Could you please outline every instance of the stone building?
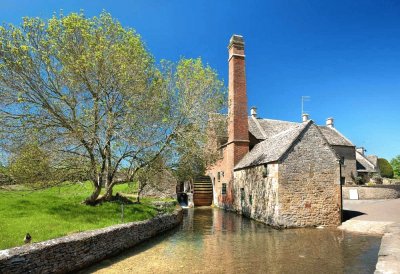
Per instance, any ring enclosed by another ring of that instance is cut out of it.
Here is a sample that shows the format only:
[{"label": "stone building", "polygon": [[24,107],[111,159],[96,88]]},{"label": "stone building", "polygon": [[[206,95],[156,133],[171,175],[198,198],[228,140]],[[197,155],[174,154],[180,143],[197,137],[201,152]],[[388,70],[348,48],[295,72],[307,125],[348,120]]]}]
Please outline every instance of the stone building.
[{"label": "stone building", "polygon": [[251,108],[251,115],[248,117],[246,86],[244,40],[242,36],[233,35],[228,46],[229,56],[229,108],[228,115],[214,115],[210,121],[210,145],[219,151],[221,157],[214,165],[209,167],[207,173],[211,178],[213,185],[213,203],[217,206],[234,211],[274,226],[292,227],[315,226],[321,225],[334,226],[341,224],[342,194],[340,185],[353,182],[357,174],[358,160],[355,146],[335,128],[333,118],[328,118],[325,126],[318,126],[304,114],[301,123],[258,118],[256,108]]}]

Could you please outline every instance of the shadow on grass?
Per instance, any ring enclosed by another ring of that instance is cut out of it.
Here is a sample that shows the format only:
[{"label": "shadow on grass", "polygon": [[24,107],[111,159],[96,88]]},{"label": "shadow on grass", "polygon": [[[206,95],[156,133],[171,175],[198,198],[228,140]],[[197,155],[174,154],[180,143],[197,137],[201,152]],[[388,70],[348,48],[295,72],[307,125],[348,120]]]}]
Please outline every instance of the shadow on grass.
[{"label": "shadow on grass", "polygon": [[343,210],[343,222],[344,222],[351,219],[356,217],[358,216],[365,215],[365,213],[357,211],[349,210]]}]

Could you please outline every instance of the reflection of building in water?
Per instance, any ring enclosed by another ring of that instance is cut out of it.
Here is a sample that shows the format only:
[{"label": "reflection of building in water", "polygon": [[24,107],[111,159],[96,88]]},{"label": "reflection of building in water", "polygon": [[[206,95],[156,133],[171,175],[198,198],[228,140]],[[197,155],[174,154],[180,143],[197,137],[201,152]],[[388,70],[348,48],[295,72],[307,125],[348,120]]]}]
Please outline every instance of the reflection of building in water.
[{"label": "reflection of building in water", "polygon": [[213,233],[203,235],[204,263],[209,267],[210,272],[222,270],[226,273],[311,273],[312,269],[317,270],[315,266],[320,267],[319,271],[326,273],[342,273],[344,268],[344,262],[342,242],[344,237],[344,232],[336,230],[301,229],[283,230],[277,230],[239,215],[221,210],[212,210],[212,229],[207,226],[202,228]]},{"label": "reflection of building in water", "polygon": [[302,229],[276,230],[260,222],[254,221],[231,212],[208,208],[197,208],[185,211],[185,217],[180,230],[156,237],[138,246],[128,254],[107,260],[109,266],[104,273],[209,273],[356,273],[370,273],[375,267],[379,245],[379,240],[359,235],[347,234],[341,231],[325,229]]}]

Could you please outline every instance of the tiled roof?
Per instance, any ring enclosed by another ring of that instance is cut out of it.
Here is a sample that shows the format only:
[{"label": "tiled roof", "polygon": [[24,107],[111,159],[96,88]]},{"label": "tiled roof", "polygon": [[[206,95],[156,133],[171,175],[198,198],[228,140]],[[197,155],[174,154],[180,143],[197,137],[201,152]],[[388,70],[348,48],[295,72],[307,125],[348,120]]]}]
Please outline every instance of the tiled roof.
[{"label": "tiled roof", "polygon": [[345,137],[338,131],[334,128],[329,127],[325,126],[319,126],[320,129],[322,133],[328,141],[329,144],[332,145],[352,146],[354,146],[351,142],[350,140],[349,140]]},{"label": "tiled roof", "polygon": [[[270,119],[253,118],[252,116],[248,117],[249,131],[256,139],[260,140],[264,140],[280,133],[297,127],[303,123],[292,122]],[[337,129],[325,126],[318,126],[324,136],[327,140],[330,145],[355,146],[347,138],[340,133]],[[226,125],[220,127],[225,129],[219,132],[221,136],[225,134],[227,137],[227,122],[228,124],[227,116],[219,114],[213,117],[214,120],[215,118]]]},{"label": "tiled roof", "polygon": [[301,124],[301,123],[277,120],[269,119],[257,119],[257,120],[264,132],[266,136],[266,138],[268,138],[277,134],[283,131],[285,131],[297,126]]},{"label": "tiled roof", "polygon": [[257,144],[250,152],[246,154],[243,158],[235,167],[235,169],[239,169],[247,167],[259,165],[271,162],[278,161],[286,152],[292,145],[303,130],[310,124],[312,124],[312,121],[305,123],[295,123],[287,129],[267,138],[263,141]]},{"label": "tiled roof", "polygon": [[376,172],[378,171],[377,168],[368,158],[357,151],[356,152],[357,170],[359,172]]}]

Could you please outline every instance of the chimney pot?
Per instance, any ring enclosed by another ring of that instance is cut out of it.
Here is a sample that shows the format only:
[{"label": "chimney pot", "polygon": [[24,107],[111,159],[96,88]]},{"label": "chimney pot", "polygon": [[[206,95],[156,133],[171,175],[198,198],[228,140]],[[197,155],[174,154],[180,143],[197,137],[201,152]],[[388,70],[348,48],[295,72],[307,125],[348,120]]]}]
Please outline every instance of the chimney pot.
[{"label": "chimney pot", "polygon": [[331,118],[327,118],[326,122],[326,126],[333,128],[334,128],[334,118],[330,117]]},{"label": "chimney pot", "polygon": [[307,122],[309,119],[309,114],[303,113],[302,116],[302,122]]},{"label": "chimney pot", "polygon": [[363,147],[359,147],[355,149],[361,154],[364,155],[366,151],[367,150]]},{"label": "chimney pot", "polygon": [[251,111],[250,112],[252,117],[257,118],[257,108],[253,106],[252,108],[251,106]]}]

